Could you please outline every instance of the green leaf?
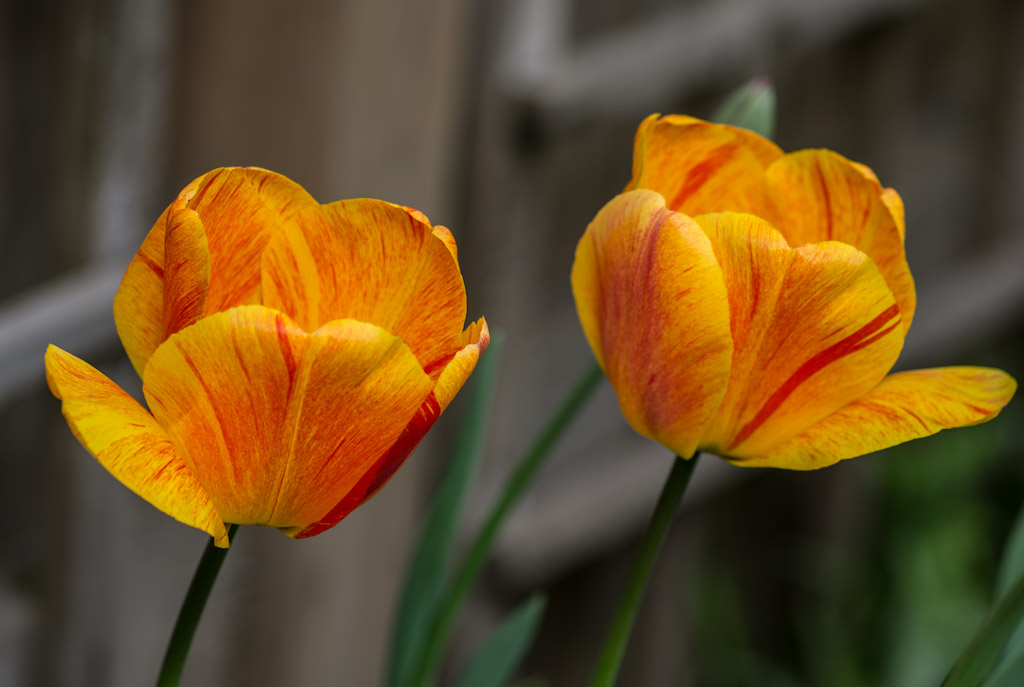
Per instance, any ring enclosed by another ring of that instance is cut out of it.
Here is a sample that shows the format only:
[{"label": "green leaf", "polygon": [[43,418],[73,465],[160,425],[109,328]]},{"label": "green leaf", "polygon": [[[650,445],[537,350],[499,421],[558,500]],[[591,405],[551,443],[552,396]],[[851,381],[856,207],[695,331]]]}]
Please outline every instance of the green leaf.
[{"label": "green leaf", "polygon": [[756,77],[731,93],[713,113],[711,120],[717,122],[745,128],[770,139],[774,137],[777,105],[775,90],[770,80],[764,77]]},{"label": "green leaf", "polygon": [[998,666],[989,679],[984,683],[984,687],[1019,687],[1024,684],[1024,652],[1019,652],[1013,656],[1005,658]]},{"label": "green leaf", "polygon": [[494,390],[503,339],[500,334],[495,334],[480,361],[471,382],[466,408],[449,466],[435,496],[407,573],[394,624],[388,668],[388,684],[392,687],[407,687],[414,684],[412,677],[422,662],[436,623],[438,609],[443,593],[458,529],[459,518],[478,465]]},{"label": "green leaf", "polygon": [[[984,687],[1017,687],[1024,684],[1024,624],[1019,619],[1017,625],[1003,649],[1001,658],[989,679],[984,683]],[[1004,597],[1017,579],[1024,575],[1024,509],[1022,509],[1009,536],[998,571],[995,597],[997,601]]]},{"label": "green leaf", "polygon": [[460,610],[480,575],[505,520],[531,484],[557,442],[605,377],[600,365],[593,361],[573,387],[556,412],[549,419],[530,445],[505,483],[499,496],[472,542],[437,610],[436,621],[432,627],[425,657],[414,674],[416,678],[404,685],[433,685]]},{"label": "green leaf", "polygon": [[470,660],[457,683],[457,687],[504,687],[512,677],[533,640],[543,615],[546,599],[540,595],[534,595],[514,610],[494,631]]},{"label": "green leaf", "polygon": [[1000,600],[984,622],[966,649],[957,660],[944,682],[942,687],[975,687],[981,685],[994,668],[1007,641],[1017,628],[1024,617],[1024,576],[1021,576]]},{"label": "green leaf", "polygon": [[1014,582],[1024,571],[1024,508],[1019,513],[1008,538],[998,572],[995,598],[998,599],[1004,596]]}]

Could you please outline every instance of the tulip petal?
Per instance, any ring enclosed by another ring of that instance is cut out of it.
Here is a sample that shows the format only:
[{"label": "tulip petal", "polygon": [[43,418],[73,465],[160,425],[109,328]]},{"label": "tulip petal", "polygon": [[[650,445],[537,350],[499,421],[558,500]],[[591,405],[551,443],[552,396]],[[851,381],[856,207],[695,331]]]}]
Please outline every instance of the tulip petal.
[{"label": "tulip petal", "polygon": [[398,336],[409,346],[425,370],[434,378],[459,348],[466,315],[466,298],[461,273],[443,235],[436,234],[430,225],[402,207],[371,199],[339,201],[302,214],[301,221],[272,237],[263,256],[263,303],[289,314],[301,326],[310,332],[327,321],[349,318],[372,323]]},{"label": "tulip petal", "polygon": [[47,350],[45,359],[48,383],[54,395],[62,400],[62,411],[72,431],[85,448],[120,482],[158,509],[180,521],[210,534],[218,546],[227,547],[229,543],[226,528],[210,497],[192,471],[181,458],[167,433],[141,405],[108,378],[83,361],[52,345]]},{"label": "tulip petal", "polygon": [[[185,311],[165,314],[165,245],[167,224],[183,224],[192,228],[188,235],[194,239],[199,229],[194,222],[198,218],[206,238],[208,255],[198,265],[185,261],[200,257],[199,246],[181,240],[177,254],[181,270],[176,284],[170,287],[170,291],[194,303],[200,291],[204,292],[204,312],[211,313],[256,300],[260,283],[260,254],[269,236],[283,223],[287,223],[299,208],[317,204],[300,186],[280,175],[260,168],[221,168],[210,172],[192,181],[158,219],[129,265],[114,301],[114,315],[118,333],[135,369],[141,376],[149,357],[166,338],[168,322],[184,326],[188,319]],[[208,274],[204,282],[197,281],[196,276]]]},{"label": "tulip petal", "polygon": [[783,155],[782,151],[772,142],[744,129],[706,122],[690,117],[674,115],[660,118],[653,114],[640,125],[635,139],[633,177],[626,190],[643,188],[653,190],[663,195],[669,208],[692,216],[703,213],[727,210],[751,213],[766,218],[769,206],[764,170],[769,164]]},{"label": "tulip petal", "polygon": [[131,363],[140,377],[150,356],[163,340],[165,328],[164,313],[164,256],[166,223],[172,208],[168,206],[147,235],[138,251],[129,264],[113,302],[113,311],[116,329]]},{"label": "tulip petal", "polygon": [[581,323],[597,359],[615,388],[624,417],[637,432],[664,444],[682,456],[689,457],[722,398],[729,376],[732,347],[725,283],[708,239],[692,219],[667,209],[663,197],[651,191],[637,190],[618,195],[599,212],[578,244],[572,275],[572,286]]},{"label": "tulip petal", "polygon": [[391,478],[430,429],[471,374],[482,352],[486,349],[489,342],[489,334],[485,320],[481,318],[464,331],[465,345],[444,368],[434,389],[423,403],[412,420],[386,455],[320,520],[305,527],[281,528],[284,533],[295,538],[306,538],[320,533],[334,526],[354,509],[374,496]]},{"label": "tulip petal", "polygon": [[946,429],[982,423],[994,418],[1012,397],[1017,387],[1014,379],[1001,370],[973,367],[949,367],[902,372],[885,378],[874,390],[825,418],[784,443],[755,458],[736,463],[745,466],[766,466],[803,470],[825,467],[842,460],[867,454]]},{"label": "tulip petal", "polygon": [[892,188],[882,188],[881,198],[883,202],[889,210],[897,227],[901,241],[905,241],[905,212],[904,203],[898,193]]},{"label": "tulip petal", "polygon": [[489,331],[485,318],[481,318],[469,326],[463,333],[462,338],[463,345],[452,359],[444,367],[439,377],[435,388],[435,392],[442,411],[448,406],[465,383],[475,368],[480,356],[490,343]]},{"label": "tulip petal", "polygon": [[794,435],[872,389],[894,364],[903,344],[903,331],[894,298],[873,262],[861,252],[845,244],[830,242],[790,248],[783,236],[766,222],[750,215],[727,213],[695,218],[711,240],[727,286],[734,351],[729,389],[700,447],[722,455],[740,458],[759,454]]},{"label": "tulip petal", "polygon": [[430,392],[432,384],[403,342],[374,325],[348,320],[330,322],[308,335],[284,314],[262,306],[241,306],[203,319],[169,338],[152,356],[144,374],[144,391],[156,418],[165,427],[183,457],[209,491],[220,512],[231,522],[293,528],[315,523],[359,483],[392,448]]},{"label": "tulip petal", "polygon": [[205,313],[206,299],[210,278],[210,257],[208,243],[203,225],[197,213],[189,209],[170,213],[166,228],[164,252],[164,284],[163,309],[164,325],[161,340],[200,319]]},{"label": "tulip petal", "polygon": [[916,305],[914,283],[907,263],[902,236],[902,203],[894,191],[884,193],[877,181],[860,167],[835,152],[824,150],[807,150],[785,155],[767,169],[767,182],[774,206],[774,214],[767,216],[792,246],[834,240],[851,245],[868,255],[875,263],[895,297],[903,319],[904,333],[910,327]]},{"label": "tulip petal", "polygon": [[278,174],[258,168],[223,168],[209,172],[195,188],[194,195],[184,194],[187,207],[199,214],[208,238],[212,276],[209,289],[206,312],[210,314],[236,306],[255,302],[258,296],[261,279],[261,254],[270,237],[289,225],[296,214],[304,208],[318,207],[316,201],[300,186]]}]

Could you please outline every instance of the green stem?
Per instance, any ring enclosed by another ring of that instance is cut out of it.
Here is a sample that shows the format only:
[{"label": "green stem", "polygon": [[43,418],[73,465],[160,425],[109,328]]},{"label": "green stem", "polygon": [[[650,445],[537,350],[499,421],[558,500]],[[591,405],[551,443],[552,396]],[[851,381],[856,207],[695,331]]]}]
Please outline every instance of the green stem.
[{"label": "green stem", "polygon": [[[209,596],[228,550],[216,547],[212,538],[202,556],[184,600],[169,642],[157,682],[157,687],[177,687],[186,661],[192,640]],[[231,525],[228,533],[229,541],[233,540],[238,525]]]},{"label": "green stem", "polygon": [[639,554],[614,617],[596,666],[594,676],[591,683],[592,687],[613,687],[625,652],[637,611],[673,516],[684,493],[699,457],[699,453],[688,460],[677,457],[666,481],[644,536]]},{"label": "green stem", "polygon": [[1006,593],[995,608],[986,619],[968,646],[956,662],[943,682],[941,687],[975,687],[981,684],[995,666],[998,658],[1005,644],[1024,616],[1024,575],[1022,575]]},{"label": "green stem", "polygon": [[501,495],[472,544],[448,592],[442,600],[434,630],[415,684],[420,686],[432,684],[461,607],[478,578],[493,546],[503,520],[523,495],[556,442],[593,392],[604,375],[600,367],[595,362],[578,381],[555,414],[535,439],[506,484]]}]

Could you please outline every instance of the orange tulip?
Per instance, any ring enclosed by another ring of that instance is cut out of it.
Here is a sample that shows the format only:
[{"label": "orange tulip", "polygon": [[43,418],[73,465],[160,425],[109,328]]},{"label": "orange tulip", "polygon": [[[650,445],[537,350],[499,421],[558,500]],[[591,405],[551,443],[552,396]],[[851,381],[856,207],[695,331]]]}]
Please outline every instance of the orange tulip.
[{"label": "orange tulip", "polygon": [[189,184],[158,220],[128,268],[114,302],[115,323],[125,348],[141,379],[149,411],[90,365],[52,345],[46,352],[47,379],[75,436],[117,479],[160,510],[213,536],[218,546],[228,546],[226,523],[271,525],[298,539],[329,529],[375,493],[395,473],[468,378],[490,338],[483,318],[463,330],[467,300],[451,233],[417,211],[373,199],[344,200],[322,206],[288,178],[256,168],[228,168],[211,171]]},{"label": "orange tulip", "polygon": [[571,281],[582,326],[596,357],[616,391],[623,414],[634,430],[689,458],[698,449],[717,454],[739,465],[811,470],[950,428],[980,423],[995,417],[1015,392],[1016,382],[1001,370],[958,366],[887,374],[899,356],[915,307],[914,285],[905,259],[903,205],[895,190],[882,188],[871,170],[828,150],[810,150],[784,154],[771,142],[745,130],[686,117],[654,115],[641,124],[635,142],[633,178],[626,191],[608,203],[588,227],[577,248]]}]

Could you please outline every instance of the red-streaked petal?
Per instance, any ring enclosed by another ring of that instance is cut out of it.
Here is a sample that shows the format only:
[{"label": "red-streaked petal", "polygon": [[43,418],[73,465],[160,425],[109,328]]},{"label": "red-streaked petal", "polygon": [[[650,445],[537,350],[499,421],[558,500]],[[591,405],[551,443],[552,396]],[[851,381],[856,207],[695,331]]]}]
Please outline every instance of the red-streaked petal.
[{"label": "red-streaked petal", "polygon": [[668,208],[693,216],[701,213],[727,211],[748,212],[765,217],[769,207],[764,170],[774,160],[782,157],[782,151],[770,141],[743,129],[709,123],[690,117],[674,115],[659,118],[654,114],[643,122],[637,132],[634,147],[634,174],[627,189],[650,189],[664,196]]},{"label": "red-streaked petal", "polygon": [[263,257],[263,303],[286,313],[309,332],[327,321],[350,318],[374,324],[400,337],[412,350],[428,372],[439,373],[440,367],[459,349],[466,315],[466,295],[459,267],[443,238],[416,216],[402,207],[371,199],[344,200],[301,214],[301,221],[278,234],[269,243]]},{"label": "red-streaked petal", "polygon": [[410,351],[399,339],[372,325],[348,320],[329,323],[308,335],[283,314],[262,306],[243,306],[208,317],[172,336],[154,353],[144,373],[144,391],[156,418],[166,427],[180,453],[206,487],[221,513],[231,522],[300,528],[317,521],[351,491],[394,445],[433,387]]},{"label": "red-streaked petal", "polygon": [[206,174],[190,193],[183,192],[180,200],[200,217],[209,243],[211,275],[206,311],[209,315],[238,305],[258,302],[261,279],[261,255],[270,237],[291,224],[296,214],[305,208],[315,208],[318,204],[302,187],[281,175],[258,168],[222,168]]},{"label": "red-streaked petal", "polygon": [[433,425],[471,374],[480,356],[489,344],[489,334],[485,320],[481,318],[464,331],[465,345],[442,371],[435,387],[391,449],[337,505],[317,522],[303,528],[283,528],[284,533],[296,538],[304,538],[318,534],[332,527],[357,507],[377,493],[397,471]]},{"label": "red-streaked petal", "polygon": [[818,422],[786,442],[755,458],[737,463],[746,466],[766,466],[802,470],[816,469],[932,434],[944,429],[978,424],[994,418],[1012,397],[1017,387],[1014,379],[1001,370],[972,367],[949,367],[902,372],[885,378],[874,390]]},{"label": "red-streaked petal", "polygon": [[210,278],[210,254],[204,229],[197,213],[189,209],[180,209],[169,214],[166,228],[164,256],[164,293],[163,304],[164,330],[161,340],[200,319],[205,313],[206,299]]},{"label": "red-streaked petal", "polygon": [[120,482],[161,511],[214,537],[217,546],[228,547],[227,530],[209,495],[178,453],[166,432],[140,404],[105,376],[83,361],[52,345],[46,351],[47,379],[53,394],[62,400],[62,411],[72,431],[85,448]]},{"label": "red-streaked petal", "polygon": [[[208,272],[210,276],[202,286],[204,313],[210,313],[256,300],[260,283],[260,254],[270,234],[289,221],[298,209],[317,204],[299,185],[282,176],[260,168],[220,168],[194,179],[164,212],[150,231],[126,272],[114,302],[114,315],[118,333],[135,369],[141,377],[149,357],[167,337],[167,324],[179,328],[192,321],[192,312],[178,311],[181,304],[171,306],[172,313],[165,313],[165,235],[168,224],[186,224],[191,230],[182,239],[205,234],[207,256],[197,264],[181,262],[182,278],[169,289],[178,297],[195,304],[200,293],[196,276]],[[181,240],[177,259],[200,257],[200,247]]]},{"label": "red-streaked petal", "polygon": [[909,328],[917,304],[914,284],[907,262],[898,220],[903,214],[894,206],[899,197],[884,193],[876,180],[865,175],[862,165],[858,166],[836,153],[825,150],[806,150],[787,155],[768,167],[767,178],[775,212],[768,217],[792,246],[831,240],[843,242],[860,250],[873,260],[892,291],[902,315],[904,332]]},{"label": "red-streaked petal", "polygon": [[729,376],[732,342],[729,330],[728,302],[722,274],[707,237],[692,219],[667,209],[663,198],[653,191],[639,190],[618,195],[599,212],[579,242],[572,274],[572,285],[580,320],[594,353],[616,391],[623,414],[636,432],[661,442],[684,457],[689,457],[723,396]]},{"label": "red-streaked petal", "polygon": [[700,446],[713,452],[738,458],[758,455],[791,437],[875,387],[893,365],[904,342],[899,311],[889,289],[872,261],[854,248],[837,242],[804,245],[794,250],[772,226],[751,215],[726,213],[695,218],[711,241],[727,286],[732,336],[735,343],[728,391]]}]

